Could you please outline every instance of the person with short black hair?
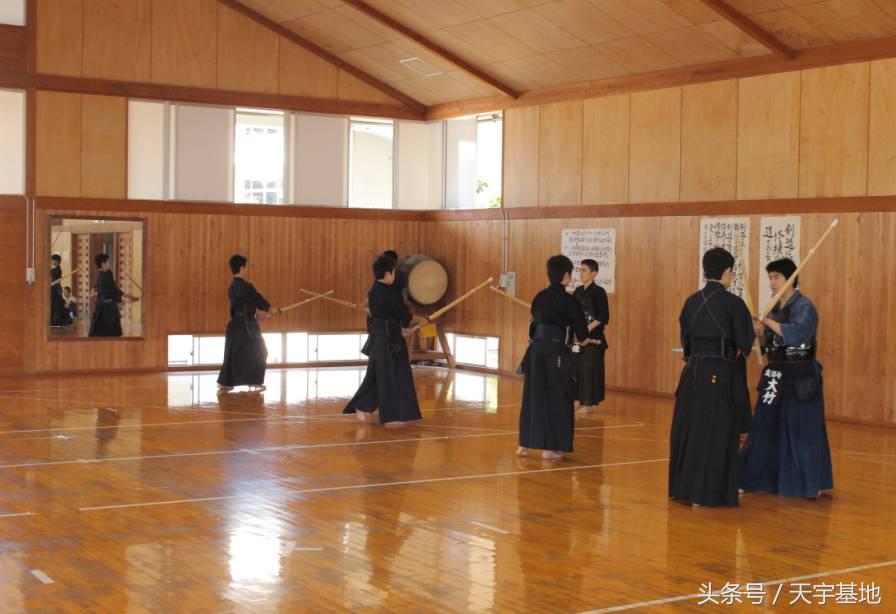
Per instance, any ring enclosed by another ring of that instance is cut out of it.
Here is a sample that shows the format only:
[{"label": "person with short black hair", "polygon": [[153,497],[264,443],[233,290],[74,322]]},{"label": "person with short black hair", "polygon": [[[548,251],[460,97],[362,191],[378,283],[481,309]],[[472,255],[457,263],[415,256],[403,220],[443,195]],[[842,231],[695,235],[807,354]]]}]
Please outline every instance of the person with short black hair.
[{"label": "person with short black hair", "polygon": [[686,364],[681,374],[678,386],[670,436],[669,496],[683,503],[702,506],[738,506],[738,446],[743,416],[739,399],[742,387],[739,357],[749,355],[755,338],[751,314],[741,298],[728,291],[734,276],[734,257],[724,248],[712,248],[705,253],[702,260],[706,286],[686,300],[679,319],[681,339]]},{"label": "person with short black hair", "polygon": [[[753,423],[740,454],[740,486],[744,491],[814,499],[824,491],[834,488],[830,447],[825,423],[822,369],[816,358],[819,316],[814,305],[798,288],[798,277],[792,288],[788,289],[764,321],[755,323],[755,328],[768,363],[761,375]],[[788,258],[771,261],[766,268],[772,293],[776,294],[796,271],[797,265]]]},{"label": "person with short black hair", "polygon": [[590,259],[581,260],[579,273],[582,285],[575,289],[573,295],[581,305],[588,324],[588,337],[583,343],[576,361],[576,398],[579,402],[579,410],[586,413],[591,411],[605,399],[605,353],[608,346],[604,330],[609,320],[609,305],[606,291],[595,282],[599,269],[597,261]]},{"label": "person with short black hair", "polygon": [[118,287],[110,267],[110,257],[103,252],[95,256],[94,260],[98,271],[95,289],[96,302],[88,333],[88,337],[122,337],[120,306],[124,300],[137,301],[137,297],[125,293]]},{"label": "person with short black hair", "polygon": [[368,340],[362,351],[369,357],[365,376],[356,393],[344,408],[343,413],[355,413],[360,421],[367,422],[374,411],[379,411],[379,422],[387,426],[401,426],[408,422],[422,418],[414,384],[407,344],[402,332],[415,323],[422,323],[423,318],[413,317],[395,285],[395,260],[386,255],[379,255],[372,265],[374,282],[368,294]]},{"label": "person with short black hair", "polygon": [[50,310],[50,326],[55,327],[66,326],[72,324],[72,319],[66,307],[61,284],[62,272],[61,265],[62,257],[58,254],[51,254],[51,263]]},{"label": "person with short black hair", "polygon": [[266,368],[267,350],[256,316],[258,310],[267,312],[268,316],[280,313],[279,309],[273,307],[246,279],[248,261],[246,257],[237,254],[230,257],[229,264],[233,277],[228,293],[230,308],[230,319],[227,325],[223,363],[217,381],[220,393],[226,392],[237,386],[245,385],[256,391],[263,391]]},{"label": "person with short black hair", "polygon": [[530,449],[542,450],[542,457],[548,460],[561,460],[564,454],[573,452],[574,424],[574,392],[572,378],[573,358],[567,343],[571,333],[579,341],[586,339],[588,332],[586,320],[581,305],[566,289],[573,271],[573,264],[567,256],[557,255],[548,259],[546,266],[549,285],[535,296],[531,305],[530,342],[520,367],[524,375],[524,382],[519,427],[519,442],[518,455],[525,456]]},{"label": "person with short black hair", "polygon": [[73,295],[71,287],[67,286],[63,288],[63,300],[64,300],[66,309],[73,321],[77,316],[78,311],[77,308],[77,298]]}]

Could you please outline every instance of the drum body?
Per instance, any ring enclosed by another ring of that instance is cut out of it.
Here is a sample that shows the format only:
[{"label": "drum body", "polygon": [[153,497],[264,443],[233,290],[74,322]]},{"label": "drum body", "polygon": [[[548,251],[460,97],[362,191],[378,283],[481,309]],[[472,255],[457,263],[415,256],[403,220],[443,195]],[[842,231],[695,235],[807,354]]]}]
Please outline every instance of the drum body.
[{"label": "drum body", "polygon": [[410,254],[399,259],[398,266],[407,279],[406,287],[410,300],[419,305],[431,305],[439,301],[444,295],[447,289],[448,277],[444,267],[430,256],[419,254]]}]

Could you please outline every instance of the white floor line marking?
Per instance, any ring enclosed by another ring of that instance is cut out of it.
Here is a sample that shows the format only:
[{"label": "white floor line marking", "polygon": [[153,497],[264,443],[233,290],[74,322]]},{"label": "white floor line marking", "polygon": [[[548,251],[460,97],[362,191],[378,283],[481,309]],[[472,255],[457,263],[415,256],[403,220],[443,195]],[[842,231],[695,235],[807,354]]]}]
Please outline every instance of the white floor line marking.
[{"label": "white floor line marking", "polygon": [[[896,560],[891,560],[878,563],[825,571],[818,573],[766,581],[761,583],[762,588],[833,575],[846,574],[896,565]],[[697,599],[706,596],[698,593],[647,601],[586,611],[578,614],[603,614],[647,607]]]},{"label": "white floor line marking", "polygon": [[481,528],[492,531],[502,534],[510,536],[511,532],[483,523],[478,522],[473,520],[470,524],[474,525]]},{"label": "white floor line marking", "polygon": [[36,514],[33,512],[25,512],[23,513],[16,513],[0,514],[0,518],[10,518],[17,517],[32,516]]},{"label": "white floor line marking", "polygon": [[100,429],[140,429],[154,427],[205,424],[215,424],[237,422],[247,422],[260,421],[275,422],[304,421],[303,417],[293,416],[295,417],[249,418],[240,418],[213,420],[177,421],[168,422],[128,424],[107,426],[59,427],[55,427],[42,429],[31,429],[0,431],[0,435],[24,434],[31,433],[47,432],[92,431]]},{"label": "white floor line marking", "polygon": [[895,464],[893,461],[889,461],[877,458],[870,458],[865,456],[861,456],[853,454],[840,452],[833,452],[832,455],[844,457],[859,461],[881,465],[887,466],[891,466]]},{"label": "white floor line marking", "polygon": [[[291,491],[290,495],[298,495],[397,486],[493,478],[590,469],[667,462],[669,458],[661,458],[635,461],[626,461],[585,465],[505,472],[412,480],[314,488]],[[264,503],[268,503],[261,495],[243,494],[207,498],[174,500],[110,505],[78,508],[83,512],[143,507],[211,501],[230,500],[244,498],[255,498]]]},{"label": "white floor line marking", "polygon": [[511,435],[518,431],[505,431],[492,433],[481,433],[451,436],[413,437],[355,442],[348,442],[313,444],[292,444],[245,449],[221,450],[175,453],[127,457],[117,457],[98,459],[77,459],[54,461],[39,461],[35,462],[0,465],[0,469],[89,463],[92,464],[146,460],[170,459],[188,457],[227,455],[249,453],[279,452],[296,450],[385,444],[470,438]]},{"label": "white floor line marking", "polygon": [[846,454],[862,456],[881,457],[892,458],[896,458],[896,454],[880,453],[873,453],[856,451],[848,450],[833,450],[834,453]]},{"label": "white floor line marking", "polygon": [[[53,461],[39,461],[24,463],[14,463],[0,465],[0,469],[8,469],[76,464],[98,464],[102,463],[168,459],[190,457],[227,455],[247,453],[255,454],[269,452],[277,452],[308,449],[328,448],[373,445],[411,442],[430,441],[512,435],[517,434],[516,430],[490,432],[452,436],[414,437],[366,441],[360,442],[347,442],[312,444],[292,444],[246,449],[220,450],[176,453],[127,457],[115,457],[99,459],[76,459]],[[637,427],[643,425],[639,423],[634,424],[598,427],[588,427],[592,430]]]},{"label": "white floor line marking", "polygon": [[295,551],[303,551],[318,552],[323,551],[323,548],[317,547],[313,547],[297,546],[295,541],[285,542],[284,554],[288,555]]},{"label": "white floor line marking", "polygon": [[44,584],[53,584],[54,582],[49,576],[39,569],[36,569],[29,572],[37,579]]},{"label": "white floor line marking", "polygon": [[51,436],[43,437],[38,437],[18,438],[13,441],[20,441],[43,440],[72,440],[80,438],[76,435],[69,436],[65,435],[55,435]]}]

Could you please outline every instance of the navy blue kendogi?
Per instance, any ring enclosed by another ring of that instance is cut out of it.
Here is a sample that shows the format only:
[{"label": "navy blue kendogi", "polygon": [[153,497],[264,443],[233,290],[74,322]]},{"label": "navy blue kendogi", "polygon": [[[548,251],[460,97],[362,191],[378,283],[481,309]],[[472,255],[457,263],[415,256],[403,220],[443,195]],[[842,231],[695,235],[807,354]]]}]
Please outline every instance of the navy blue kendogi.
[{"label": "navy blue kendogi", "polygon": [[[816,339],[819,317],[813,303],[796,289],[782,307],[778,306],[769,314],[770,319],[778,323],[782,334],[778,334],[769,326],[765,326],[762,338],[763,351],[768,357],[768,365],[763,371],[759,382],[756,410],[748,437],[740,454],[740,486],[744,491],[773,493],[786,496],[816,498],[821,491],[833,488],[832,464],[824,414],[822,367],[816,359]],[[769,273],[779,273],[785,280],[796,269],[791,260],[770,262],[768,269]]]}]

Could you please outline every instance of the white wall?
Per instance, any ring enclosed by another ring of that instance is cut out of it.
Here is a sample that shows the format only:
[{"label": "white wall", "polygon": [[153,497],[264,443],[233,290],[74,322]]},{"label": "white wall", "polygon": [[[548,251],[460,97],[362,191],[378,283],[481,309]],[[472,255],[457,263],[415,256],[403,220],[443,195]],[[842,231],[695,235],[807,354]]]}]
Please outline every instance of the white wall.
[{"label": "white wall", "polygon": [[0,194],[24,194],[25,154],[25,92],[10,90],[0,90]]},{"label": "white wall", "polygon": [[130,100],[128,111],[128,198],[135,199],[161,200],[166,198],[167,176],[168,127],[166,119],[167,115],[167,103],[135,100]]},{"label": "white wall", "polygon": [[295,204],[338,206],[346,206],[348,122],[348,118],[320,115],[294,114],[294,123],[295,128],[292,177],[293,195],[289,202]]},{"label": "white wall", "polygon": [[174,199],[185,200],[232,201],[234,109],[217,107],[178,104],[175,108],[176,121],[175,126]]}]

